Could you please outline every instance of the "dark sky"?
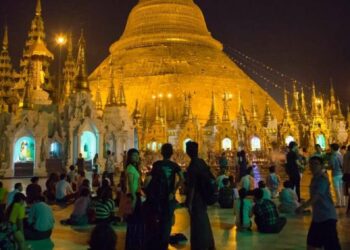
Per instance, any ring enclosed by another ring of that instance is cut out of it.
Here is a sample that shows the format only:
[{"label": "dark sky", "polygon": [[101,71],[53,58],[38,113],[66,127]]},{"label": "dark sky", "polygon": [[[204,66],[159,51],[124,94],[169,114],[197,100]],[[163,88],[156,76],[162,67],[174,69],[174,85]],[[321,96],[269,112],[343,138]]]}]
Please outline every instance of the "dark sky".
[{"label": "dark sky", "polygon": [[[225,47],[236,49],[261,62],[304,83],[310,83],[313,79],[321,91],[328,93],[329,79],[332,78],[337,92],[343,104],[350,103],[350,0],[198,0],[194,0],[204,12],[208,27],[214,37],[221,41]],[[137,0],[42,0],[44,20],[49,47],[56,55],[58,50],[55,46],[54,41],[55,34],[69,30],[73,30],[76,40],[81,28],[84,28],[87,41],[89,70],[93,69],[106,57],[110,44],[119,38],[125,26],[128,14],[133,6],[137,3]],[[10,50],[15,66],[17,65],[34,12],[36,0],[0,0],[0,27],[4,26],[5,15],[9,26]],[[254,78],[275,97],[282,95],[280,91],[253,74]],[[257,66],[256,71],[268,78],[283,86],[283,79],[274,74],[266,73],[263,67]],[[254,64],[243,61],[248,67],[252,68]],[[235,56],[231,49],[225,49],[230,54]]]}]

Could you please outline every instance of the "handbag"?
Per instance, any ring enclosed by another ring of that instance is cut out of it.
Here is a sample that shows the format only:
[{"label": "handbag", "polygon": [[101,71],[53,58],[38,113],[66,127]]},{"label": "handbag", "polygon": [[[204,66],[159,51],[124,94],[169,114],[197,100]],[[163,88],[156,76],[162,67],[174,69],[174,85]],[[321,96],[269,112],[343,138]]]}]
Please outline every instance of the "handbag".
[{"label": "handbag", "polygon": [[124,218],[133,213],[132,198],[130,194],[122,193],[120,198],[119,207],[118,213],[119,217]]}]

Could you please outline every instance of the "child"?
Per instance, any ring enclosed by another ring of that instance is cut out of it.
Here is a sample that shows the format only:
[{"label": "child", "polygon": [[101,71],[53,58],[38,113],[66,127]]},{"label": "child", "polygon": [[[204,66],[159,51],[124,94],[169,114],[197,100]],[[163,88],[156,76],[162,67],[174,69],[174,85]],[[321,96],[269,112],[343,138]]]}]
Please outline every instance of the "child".
[{"label": "child", "polygon": [[291,182],[288,180],[283,183],[283,185],[284,187],[280,193],[279,197],[280,203],[279,207],[279,211],[282,213],[294,214],[296,209],[300,206],[296,192],[293,190],[293,186]]},{"label": "child", "polygon": [[219,191],[219,193],[218,202],[221,208],[233,208],[234,199],[233,195],[233,191],[231,187],[230,188],[230,183],[228,178],[225,178],[222,180],[223,186]]},{"label": "child", "polygon": [[275,172],[275,166],[270,166],[269,171],[270,173],[267,178],[266,182],[266,186],[270,189],[272,197],[272,198],[276,198],[278,194],[278,191],[280,183],[280,178]]},{"label": "child", "polygon": [[240,198],[235,202],[234,207],[234,211],[236,219],[236,224],[237,230],[242,231],[250,231],[252,225],[250,217],[251,218],[253,214],[252,208],[253,206],[252,201],[246,198],[247,194],[247,190],[243,188],[239,190],[239,196]]},{"label": "child", "polygon": [[259,181],[258,185],[259,189],[261,189],[263,192],[263,199],[266,199],[271,200],[271,194],[270,190],[266,187],[266,185],[264,181]]}]

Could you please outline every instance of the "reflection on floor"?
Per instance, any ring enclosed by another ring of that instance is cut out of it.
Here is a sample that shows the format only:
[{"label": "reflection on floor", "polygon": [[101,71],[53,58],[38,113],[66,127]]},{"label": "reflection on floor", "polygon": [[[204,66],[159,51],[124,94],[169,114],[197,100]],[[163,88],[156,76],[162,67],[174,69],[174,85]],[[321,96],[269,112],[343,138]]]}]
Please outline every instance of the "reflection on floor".
[{"label": "reflection on floor", "polygon": [[[311,218],[311,216],[300,216],[288,217],[288,221],[286,226],[280,234],[276,235],[266,235],[257,233],[254,225],[253,232],[236,232],[234,222],[233,210],[229,209],[224,210],[214,206],[209,209],[209,213],[217,247],[218,250],[228,250],[239,249],[237,250],[259,249],[263,250],[270,249],[296,250],[301,249],[306,249],[305,243],[307,233]],[[33,250],[46,250],[50,249],[65,250],[78,250],[87,249],[87,243],[92,226],[81,228],[75,228],[60,225],[59,221],[66,218],[71,214],[72,207],[62,208],[55,205],[53,206],[56,222],[52,237],[52,241],[46,241],[30,242]],[[343,249],[350,249],[350,240],[348,236],[350,233],[350,218],[345,216],[345,208],[337,210],[339,215],[338,232]],[[178,209],[176,212],[176,223],[172,232],[176,233],[180,232],[185,234],[189,239],[189,221],[186,209]],[[125,234],[126,230],[124,225],[114,227],[118,237],[118,249],[124,249]],[[306,174],[303,178],[302,193],[303,198],[308,198],[308,185],[310,181],[310,175]],[[16,180],[2,180],[7,187],[12,187],[15,182],[20,181],[28,185],[29,179]],[[183,246],[172,247],[169,249],[190,249],[189,242]]]}]

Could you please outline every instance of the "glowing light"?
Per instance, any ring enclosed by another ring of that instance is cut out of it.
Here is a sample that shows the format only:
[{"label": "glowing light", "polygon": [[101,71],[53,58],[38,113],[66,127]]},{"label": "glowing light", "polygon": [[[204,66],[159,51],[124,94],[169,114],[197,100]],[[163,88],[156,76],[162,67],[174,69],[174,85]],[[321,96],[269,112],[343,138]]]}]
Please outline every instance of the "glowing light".
[{"label": "glowing light", "polygon": [[58,34],[60,35],[57,35],[55,41],[56,39],[56,43],[60,46],[65,45],[67,41],[66,37],[62,34]]},{"label": "glowing light", "polygon": [[259,138],[255,136],[253,138],[252,136],[251,143],[251,147],[252,151],[257,151],[261,150],[261,142],[260,138]]},{"label": "glowing light", "polygon": [[33,137],[26,136],[18,139],[15,144],[14,155],[14,162],[23,162],[34,161],[35,157],[35,141]]},{"label": "glowing light", "polygon": [[83,157],[86,161],[91,160],[92,160],[95,155],[97,152],[97,139],[95,134],[89,131],[84,131],[81,136],[80,141],[80,153],[82,153]]},{"label": "glowing light", "polygon": [[285,140],[286,145],[288,146],[290,142],[295,141],[294,137],[290,135],[286,137]]},{"label": "glowing light", "polygon": [[232,140],[228,138],[226,138],[222,140],[222,149],[225,150],[232,150]]},{"label": "glowing light", "polygon": [[169,92],[167,96],[169,99],[172,98],[172,94],[170,93]]}]

